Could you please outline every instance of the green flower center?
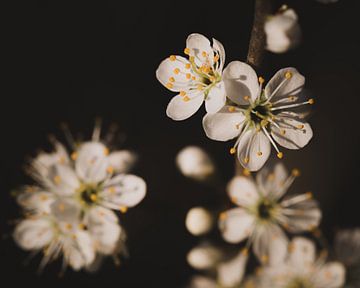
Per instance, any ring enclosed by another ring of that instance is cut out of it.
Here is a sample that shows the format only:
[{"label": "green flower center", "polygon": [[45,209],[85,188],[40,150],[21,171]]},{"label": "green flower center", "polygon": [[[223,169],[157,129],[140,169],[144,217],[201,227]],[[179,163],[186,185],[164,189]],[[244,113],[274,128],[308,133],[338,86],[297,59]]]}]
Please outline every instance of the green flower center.
[{"label": "green flower center", "polygon": [[269,220],[273,217],[273,213],[275,206],[275,204],[267,200],[264,200],[260,202],[257,207],[257,214],[260,219],[265,220]]}]

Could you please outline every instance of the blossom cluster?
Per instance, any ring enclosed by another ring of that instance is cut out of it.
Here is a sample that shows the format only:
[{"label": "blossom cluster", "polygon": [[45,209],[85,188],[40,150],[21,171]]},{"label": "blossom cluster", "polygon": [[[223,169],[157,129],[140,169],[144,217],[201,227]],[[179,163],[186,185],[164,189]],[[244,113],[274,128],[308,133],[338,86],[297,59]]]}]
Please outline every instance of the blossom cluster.
[{"label": "blossom cluster", "polygon": [[103,258],[108,255],[114,256],[122,254],[126,251],[125,242],[126,234],[115,211],[126,212],[128,208],[135,206],[143,199],[146,193],[146,185],[143,179],[137,176],[127,173],[135,161],[135,154],[127,150],[110,151],[108,147],[98,139],[100,133],[99,129],[94,129],[94,138],[90,141],[74,144],[72,152],[68,152],[63,144],[54,139],[54,151],[50,153],[42,152],[29,163],[29,172],[35,181],[35,185],[24,187],[17,196],[17,200],[23,209],[25,217],[15,226],[14,239],[19,246],[26,250],[44,253],[39,268],[44,268],[48,263],[62,257],[64,269],[68,266],[75,270],[85,269],[92,270],[96,269]]}]

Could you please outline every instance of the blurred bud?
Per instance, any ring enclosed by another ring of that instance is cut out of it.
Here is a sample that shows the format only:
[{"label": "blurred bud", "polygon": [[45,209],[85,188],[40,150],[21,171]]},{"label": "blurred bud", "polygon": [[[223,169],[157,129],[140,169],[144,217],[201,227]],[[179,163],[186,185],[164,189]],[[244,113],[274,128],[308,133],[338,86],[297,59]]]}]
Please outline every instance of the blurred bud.
[{"label": "blurred bud", "polygon": [[298,45],[301,39],[301,31],[300,27],[298,23],[298,19],[297,15],[293,9],[289,9],[285,6],[283,6],[278,13],[272,16],[266,21],[264,29],[266,34],[267,42],[267,50],[276,53],[283,53],[294,47]]},{"label": "blurred bud", "polygon": [[206,209],[202,207],[194,207],[188,211],[185,222],[187,230],[193,235],[197,236],[202,235],[207,233],[212,229],[214,222],[214,220],[212,214]]},{"label": "blurred bud", "polygon": [[194,276],[191,280],[190,284],[190,288],[217,288],[218,286],[216,282],[212,279],[204,276]]},{"label": "blurred bud", "polygon": [[178,154],[176,158],[176,163],[180,171],[187,177],[192,178],[199,181],[204,180],[213,175],[215,171],[215,167],[212,161],[209,156],[205,151],[198,147],[194,146],[187,146],[181,150]]},{"label": "blurred bud", "polygon": [[196,269],[202,270],[209,269],[210,269],[216,266],[222,258],[222,254],[220,250],[215,247],[208,244],[204,244],[194,248],[188,253],[187,257],[187,261],[190,266]]}]

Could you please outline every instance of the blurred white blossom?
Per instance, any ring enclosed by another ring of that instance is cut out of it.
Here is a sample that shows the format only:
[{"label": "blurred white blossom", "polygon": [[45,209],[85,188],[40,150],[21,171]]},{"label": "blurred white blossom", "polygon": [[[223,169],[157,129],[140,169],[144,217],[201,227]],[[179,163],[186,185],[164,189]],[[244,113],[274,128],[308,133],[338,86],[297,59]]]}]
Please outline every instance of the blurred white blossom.
[{"label": "blurred white blossom", "polygon": [[167,88],[171,91],[180,93],[173,98],[168,105],[166,112],[168,116],[174,120],[184,120],[195,114],[205,100],[206,112],[214,113],[224,106],[226,99],[226,94],[224,85],[222,81],[222,72],[225,60],[225,50],[221,43],[213,38],[213,45],[205,36],[195,33],[188,36],[186,43],[186,47],[184,50],[185,55],[189,56],[189,59],[176,55],[172,55],[168,58],[162,61],[156,72],[157,79]]},{"label": "blurred white blossom", "polygon": [[205,269],[209,269],[215,267],[217,263],[221,260],[222,256],[222,254],[220,250],[216,247],[209,244],[203,244],[194,248],[188,253],[187,258],[189,265],[196,269],[202,270]]},{"label": "blurred white blossom", "polygon": [[15,229],[14,236],[15,241],[25,250],[38,251],[43,251],[44,256],[40,268],[63,255],[64,268],[68,265],[77,270],[91,266],[97,255],[113,255],[121,252],[118,247],[123,247],[122,241],[125,237],[125,232],[119,223],[118,217],[112,210],[124,212],[130,207],[137,205],[144,197],[146,193],[146,185],[143,179],[135,175],[125,174],[133,164],[135,157],[132,152],[124,150],[111,152],[106,146],[97,139],[100,133],[100,127],[95,127],[93,140],[74,145],[74,151],[69,155],[63,145],[54,139],[55,152],[49,153],[41,152],[30,164],[29,173],[36,180],[37,185],[25,188],[17,197],[18,202],[26,212],[27,218],[19,222]]},{"label": "blurred white blossom", "polygon": [[202,207],[192,207],[188,212],[186,216],[185,224],[188,231],[192,234],[196,236],[202,235],[207,233],[212,229],[214,222],[214,220],[212,214],[206,209]]},{"label": "blurred white blossom", "polygon": [[200,181],[205,180],[211,176],[215,173],[215,167],[213,161],[205,151],[199,147],[195,146],[188,146],[180,150],[176,157],[176,163],[180,171],[187,177],[195,179]]},{"label": "blurred white blossom", "polygon": [[270,16],[265,23],[264,29],[266,34],[266,39],[267,43],[266,48],[270,51],[276,53],[283,53],[287,51],[292,48],[296,47],[299,43],[301,39],[301,30],[298,21],[298,17],[296,13],[293,9],[288,9],[287,7],[283,7],[277,14]]},{"label": "blurred white blossom", "polygon": [[253,171],[259,170],[267,160],[270,155],[272,145],[276,151],[279,158],[283,158],[283,154],[279,149],[275,142],[288,149],[299,149],[307,145],[313,135],[311,127],[303,118],[301,114],[296,113],[292,109],[308,104],[313,104],[314,100],[301,101],[300,95],[306,79],[294,68],[285,68],[278,71],[263,89],[264,78],[257,78],[256,73],[250,65],[239,61],[234,61],[229,64],[224,71],[223,77],[228,97],[232,101],[216,113],[207,113],[203,119],[203,126],[207,136],[213,140],[226,141],[234,138],[238,138],[229,153],[237,154],[238,159],[243,167]]},{"label": "blurred white blossom", "polygon": [[316,201],[312,199],[312,195],[310,192],[294,196],[284,197],[285,194],[295,178],[300,174],[295,168],[289,176],[282,163],[278,163],[272,171],[267,168],[262,169],[256,176],[256,183],[251,177],[237,176],[232,179],[227,188],[230,199],[240,207],[231,209],[220,214],[219,226],[225,240],[231,243],[238,243],[248,238],[247,248],[253,243],[253,250],[258,259],[263,263],[267,263],[269,259],[269,255],[271,248],[270,239],[276,239],[280,242],[287,243],[287,237],[283,230],[284,229],[291,233],[295,233],[311,231],[318,226],[321,218],[321,213]]}]

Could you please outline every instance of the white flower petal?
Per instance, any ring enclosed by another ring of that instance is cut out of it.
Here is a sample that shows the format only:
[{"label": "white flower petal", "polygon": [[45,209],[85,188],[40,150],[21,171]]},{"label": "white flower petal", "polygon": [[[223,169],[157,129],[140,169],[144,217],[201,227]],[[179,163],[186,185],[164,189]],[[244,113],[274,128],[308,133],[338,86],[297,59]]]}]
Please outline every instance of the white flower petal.
[{"label": "white flower petal", "polygon": [[20,194],[17,198],[17,202],[25,209],[28,211],[35,213],[41,214],[46,213],[50,213],[50,206],[53,202],[55,199],[55,195],[52,193],[45,191],[35,191],[33,192],[24,192]]},{"label": "white flower petal", "polygon": [[270,155],[271,150],[271,146],[269,140],[266,136],[262,131],[257,132],[254,128],[242,134],[239,142],[237,155],[240,162],[243,167],[248,169],[251,171],[256,171],[260,169],[265,163]]},{"label": "white flower petal", "polygon": [[346,275],[345,267],[339,262],[331,262],[326,264],[314,275],[315,279],[316,287],[321,288],[338,288],[342,287],[345,283],[345,273]]},{"label": "white flower petal", "polygon": [[20,222],[16,227],[14,233],[14,238],[17,244],[22,248],[26,250],[33,250],[42,249],[49,245],[52,240],[54,236],[54,232],[52,228],[51,224],[48,220],[39,218],[41,219],[27,219]]},{"label": "white flower petal", "polygon": [[121,210],[127,207],[132,207],[136,205],[144,199],[146,192],[146,185],[145,181],[141,178],[137,176],[128,174],[130,175],[119,175],[111,179],[105,183],[104,188],[100,193],[99,197],[101,200],[101,204],[106,207],[112,209]]},{"label": "white flower petal", "polygon": [[125,173],[132,169],[137,159],[137,155],[133,152],[128,150],[118,150],[120,151],[115,151],[111,153],[108,157],[109,165],[113,168],[116,173]]},{"label": "white flower petal", "polygon": [[221,42],[213,38],[213,47],[217,52],[219,55],[220,59],[220,64],[218,68],[218,72],[222,73],[223,67],[225,63],[226,53],[225,55],[225,50]]},{"label": "white flower petal", "polygon": [[245,119],[244,113],[233,111],[235,112],[230,112],[230,107],[225,105],[218,113],[212,114],[209,113],[204,116],[203,121],[203,127],[206,134],[209,138],[214,140],[221,141],[226,141],[234,138],[239,135]]},{"label": "white flower petal", "polygon": [[187,255],[187,261],[191,267],[201,270],[210,269],[216,266],[218,262],[219,262],[222,256],[222,255],[221,251],[217,248],[208,244],[202,244],[190,250],[190,251]]},{"label": "white flower petal", "polygon": [[284,264],[288,253],[288,247],[289,243],[288,239],[282,231],[280,231],[279,233],[278,231],[278,236],[272,237],[269,241],[270,246],[269,249],[269,260],[268,262],[270,266],[275,267],[279,266]]},{"label": "white flower petal", "polygon": [[257,188],[252,178],[241,176],[235,176],[229,183],[227,187],[227,191],[229,196],[233,202],[240,206],[247,207],[254,204],[258,201],[259,197],[259,192],[258,194]]},{"label": "white flower petal", "polygon": [[79,188],[80,184],[79,180],[74,170],[70,166],[57,164],[58,165],[51,166],[48,175],[48,182],[47,186],[53,191],[57,194],[61,196],[68,196],[73,195],[78,188]]},{"label": "white flower petal", "polygon": [[270,193],[274,199],[279,199],[286,191],[286,189],[283,189],[283,185],[288,177],[288,173],[284,165],[280,161],[273,166],[268,166],[264,167],[257,173],[256,177],[256,181],[258,185],[261,189],[264,194],[267,195]]},{"label": "white flower petal", "polygon": [[303,237],[295,237],[290,244],[289,249],[289,262],[292,267],[296,268],[303,269],[308,266],[314,264],[316,255],[316,250],[315,246],[313,242]]},{"label": "white flower petal", "polygon": [[205,100],[205,104],[206,110],[209,113],[214,113],[218,112],[221,108],[223,108],[226,102],[226,94],[225,87],[223,82],[220,82],[214,86],[210,89],[208,94]]},{"label": "white flower petal", "polygon": [[[190,93],[186,96],[184,96],[178,95],[172,98],[167,107],[166,112],[167,116],[172,119],[176,121],[179,121],[184,120],[190,117],[195,113],[198,111],[204,100],[204,96],[203,92],[199,91]],[[186,102],[185,99],[189,99]],[[189,98],[184,98],[184,97],[188,97]]]},{"label": "white flower petal", "polygon": [[[176,59],[173,61],[168,58],[162,61],[158,68],[156,72],[156,76],[160,83],[170,90],[174,92],[179,92],[182,90],[188,91],[190,86],[191,82],[186,76],[189,72],[190,76],[195,76],[191,69],[186,69],[185,66],[190,63],[187,59],[181,56],[175,56]],[[175,69],[184,73],[174,73]],[[170,79],[174,80],[176,81],[170,81]],[[171,85],[168,84],[171,83]]]},{"label": "white flower petal", "polygon": [[235,208],[225,212],[220,216],[219,227],[222,233],[223,238],[228,242],[233,243],[238,243],[242,241],[248,237],[252,231],[255,220],[252,215],[248,213],[245,209],[239,208]]},{"label": "white flower petal", "polygon": [[107,157],[109,152],[105,145],[99,142],[87,142],[82,144],[77,152],[77,158],[75,164],[76,171],[79,177],[86,183],[97,183],[102,181],[106,178],[109,165]]},{"label": "white flower petal", "polygon": [[310,125],[308,123],[297,120],[295,118],[289,117],[288,118],[289,114],[283,112],[277,115],[278,120],[276,122],[280,128],[279,130],[275,125],[271,124],[271,134],[275,141],[285,148],[292,149],[299,149],[307,145],[313,136],[313,132]]},{"label": "white flower petal", "polygon": [[[281,84],[281,86],[272,98],[271,102],[274,102],[280,99],[291,96],[296,95],[302,90],[305,83],[305,77],[299,73],[296,69],[291,67],[287,67],[280,70],[274,75],[268,83],[265,88],[265,94],[268,98]],[[286,75],[292,75],[288,80],[286,77]]]},{"label": "white flower petal", "polygon": [[[212,67],[213,63],[214,53],[210,41],[206,37],[202,35],[197,33],[194,33],[189,35],[186,41],[186,48],[190,48],[190,55],[195,57],[195,62],[197,66],[202,66],[202,64],[207,62],[207,59]],[[204,51],[207,55],[208,56],[203,57],[203,53]]]},{"label": "white flower petal", "polygon": [[257,75],[253,68],[249,65],[243,62],[239,61],[233,61],[227,65],[223,73],[223,79],[225,86],[228,98],[235,103],[241,105],[248,105],[249,101],[244,99],[245,96],[250,96],[253,101],[258,97],[259,93],[259,85]]},{"label": "white flower petal", "polygon": [[237,256],[229,261],[221,263],[218,268],[218,281],[222,286],[220,287],[235,287],[239,286],[243,279],[244,274],[248,257],[246,253],[240,252]]},{"label": "white flower petal", "polygon": [[81,208],[78,202],[72,199],[68,199],[64,198],[66,199],[58,199],[51,204],[51,215],[53,215],[58,221],[63,222],[72,223],[76,222],[77,223],[79,221],[81,212]]},{"label": "white flower petal", "polygon": [[216,282],[210,278],[203,276],[194,276],[191,280],[189,288],[217,288],[218,286]]}]

